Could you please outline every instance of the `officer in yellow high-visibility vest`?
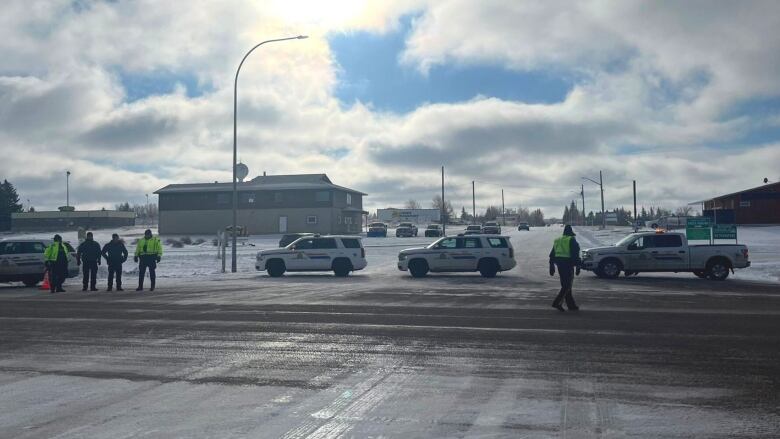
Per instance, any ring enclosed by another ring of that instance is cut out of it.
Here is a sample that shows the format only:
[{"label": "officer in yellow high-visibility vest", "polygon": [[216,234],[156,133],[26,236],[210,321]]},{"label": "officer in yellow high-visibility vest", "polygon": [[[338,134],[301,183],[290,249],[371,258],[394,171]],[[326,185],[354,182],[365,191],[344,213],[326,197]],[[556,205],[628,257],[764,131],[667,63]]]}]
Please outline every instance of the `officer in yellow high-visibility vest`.
[{"label": "officer in yellow high-visibility vest", "polygon": [[156,279],[156,264],[160,262],[162,254],[162,246],[160,241],[157,237],[153,237],[151,230],[147,229],[144,234],[144,237],[138,241],[134,256],[134,261],[139,263],[139,281],[137,291],[142,291],[146,270],[149,269],[150,285],[150,291],[154,291]]},{"label": "officer in yellow high-visibility vest", "polygon": [[49,273],[50,293],[61,292],[66,292],[63,288],[63,284],[68,274],[68,263],[70,259],[70,255],[67,247],[63,244],[61,236],[57,234],[53,238],[53,243],[47,247],[44,252],[44,259],[46,268]]},{"label": "officer in yellow high-visibility vest", "polygon": [[579,275],[581,266],[580,251],[580,247],[575,238],[575,233],[570,225],[566,225],[563,232],[563,235],[555,240],[549,256],[549,271],[551,276],[554,276],[556,265],[559,273],[561,286],[561,290],[553,302],[552,306],[560,311],[565,311],[561,304],[564,298],[568,309],[573,311],[579,309],[574,300],[572,293],[572,288],[575,274]]}]

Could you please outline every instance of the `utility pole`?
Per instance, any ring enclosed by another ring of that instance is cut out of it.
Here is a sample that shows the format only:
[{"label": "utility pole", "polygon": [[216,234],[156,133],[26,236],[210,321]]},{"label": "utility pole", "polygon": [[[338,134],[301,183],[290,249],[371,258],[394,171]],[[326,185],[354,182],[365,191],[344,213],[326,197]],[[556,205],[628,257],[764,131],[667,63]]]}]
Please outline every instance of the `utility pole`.
[{"label": "utility pole", "polygon": [[582,212],[583,220],[583,226],[585,226],[587,222],[586,217],[585,205],[584,188],[584,184],[581,184],[582,209],[584,211]]},{"label": "utility pole", "polygon": [[502,205],[502,220],[503,226],[506,226],[506,222],[505,217],[506,213],[505,209],[504,196],[504,192],[503,187],[501,191]]},{"label": "utility pole", "polygon": [[70,171],[66,171],[66,207],[68,207],[70,206],[69,199],[69,177],[71,174],[71,172]]},{"label": "utility pole", "polygon": [[601,199],[602,222],[602,229],[605,229],[606,227],[605,207],[604,206],[604,198],[603,179],[602,172],[600,169],[600,181]]},{"label": "utility pole", "polygon": [[475,181],[472,181],[472,205],[473,213],[472,224],[476,224],[476,216],[475,197]]},{"label": "utility pole", "polygon": [[633,180],[633,192],[634,216],[633,214],[634,222],[634,231],[636,232],[638,231],[637,214],[636,190],[636,182],[637,181]]},{"label": "utility pole", "polygon": [[442,166],[441,171],[441,210],[442,236],[446,236],[446,222],[447,222],[446,218],[444,192],[444,166]]}]

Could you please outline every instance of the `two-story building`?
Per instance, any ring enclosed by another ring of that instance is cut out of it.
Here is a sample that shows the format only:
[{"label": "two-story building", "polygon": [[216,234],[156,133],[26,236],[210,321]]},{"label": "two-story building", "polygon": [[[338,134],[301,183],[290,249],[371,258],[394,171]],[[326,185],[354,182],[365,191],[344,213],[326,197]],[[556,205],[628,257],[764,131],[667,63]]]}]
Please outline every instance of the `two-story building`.
[{"label": "two-story building", "polygon": [[[299,175],[276,175],[260,176],[246,182],[238,182],[238,226],[244,227],[249,234],[269,234],[295,232],[309,232],[325,234],[341,234],[360,233],[363,215],[367,214],[362,207],[362,199],[366,194],[355,190],[333,184],[325,174],[303,174]],[[200,183],[196,184],[172,184],[155,191],[159,196],[159,234],[213,234],[232,224],[232,183]]]}]

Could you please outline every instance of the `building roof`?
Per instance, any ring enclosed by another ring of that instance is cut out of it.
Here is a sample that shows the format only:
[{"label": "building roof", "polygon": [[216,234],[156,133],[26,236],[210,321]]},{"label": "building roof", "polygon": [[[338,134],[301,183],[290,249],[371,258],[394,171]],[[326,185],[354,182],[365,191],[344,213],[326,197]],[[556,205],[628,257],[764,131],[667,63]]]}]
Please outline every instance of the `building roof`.
[{"label": "building roof", "polygon": [[[368,195],[362,192],[333,184],[326,174],[300,174],[296,175],[277,175],[259,176],[247,182],[239,182],[237,185],[239,191],[261,191],[284,190],[307,189],[334,189],[362,195]],[[233,186],[232,183],[218,183],[172,184],[164,187],[154,192],[156,194],[181,193],[208,192],[220,192],[231,191]]]},{"label": "building roof", "polygon": [[92,211],[41,211],[12,213],[11,215],[13,220],[34,219],[49,219],[66,218],[70,219],[81,218],[135,218],[136,216],[135,212],[130,212],[111,210],[94,210]]},{"label": "building roof", "polygon": [[765,189],[769,189],[768,192],[776,191],[780,190],[780,182],[776,182],[774,183],[769,183],[759,186],[732,193],[727,194],[713,197],[707,199],[696,201],[694,201],[688,204],[691,205],[699,204],[719,199],[756,191],[763,192],[768,190]]}]

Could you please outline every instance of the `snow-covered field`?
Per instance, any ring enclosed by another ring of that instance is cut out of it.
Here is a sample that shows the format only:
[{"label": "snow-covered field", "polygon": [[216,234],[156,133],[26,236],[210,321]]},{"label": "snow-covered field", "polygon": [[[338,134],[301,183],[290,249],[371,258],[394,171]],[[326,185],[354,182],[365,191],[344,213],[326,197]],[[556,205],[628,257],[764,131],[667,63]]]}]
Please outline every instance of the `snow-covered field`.
[{"label": "snow-covered field", "polygon": [[[164,244],[164,256],[158,270],[158,277],[163,281],[169,278],[181,280],[192,278],[219,278],[222,262],[217,256],[217,248],[213,243],[215,235],[186,235],[194,241],[205,240],[202,244],[177,248],[165,243],[168,239],[182,239],[182,235],[166,235],[161,238]],[[764,227],[738,227],[738,242],[748,246],[752,263],[750,268],[736,271],[734,278],[739,279],[780,282],[780,226]],[[426,245],[436,239],[423,237],[409,238],[398,238],[390,235],[386,238],[363,238],[369,266],[361,273],[377,277],[397,276],[396,260],[398,252],[404,248]],[[260,250],[278,247],[279,235],[251,236],[244,245],[237,245],[238,261],[238,272],[246,274],[255,274],[254,262],[256,253]],[[603,231],[593,227],[577,227],[578,238],[583,248],[612,244],[631,232],[630,227],[609,227]],[[95,238],[101,245],[109,241],[112,233],[117,232],[124,239],[131,255],[135,248],[134,241],[142,236],[146,225],[112,230],[99,230],[94,232]],[[0,239],[30,237],[51,238],[53,233],[1,234]],[[123,268],[129,282],[137,273],[137,266],[130,258]],[[506,227],[503,232],[512,236],[516,247],[522,242],[517,240],[524,236],[511,227]],[[77,232],[60,232],[64,239],[73,243],[78,243]],[[527,257],[539,257],[539,255],[524,255],[522,246],[517,248],[518,262]],[[101,265],[99,275],[100,280],[107,277],[106,266]],[[463,228],[448,228],[448,235],[461,232]],[[227,270],[230,271],[230,248],[227,248]]]},{"label": "snow-covered field", "polygon": [[[780,282],[780,226],[739,226],[737,235],[737,243],[748,245],[751,263],[750,268],[735,271],[733,278],[738,279]],[[593,227],[581,228],[577,238],[583,248],[607,245],[611,245],[624,237],[633,230],[629,227],[617,227],[611,226],[603,230]],[[715,243],[734,244],[735,240],[720,240]]]}]

